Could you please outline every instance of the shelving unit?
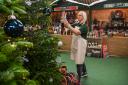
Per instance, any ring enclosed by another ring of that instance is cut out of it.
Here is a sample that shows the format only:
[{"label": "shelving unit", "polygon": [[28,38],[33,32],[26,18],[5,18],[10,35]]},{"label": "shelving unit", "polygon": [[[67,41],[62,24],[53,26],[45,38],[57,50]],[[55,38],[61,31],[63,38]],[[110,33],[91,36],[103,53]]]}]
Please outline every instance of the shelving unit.
[{"label": "shelving unit", "polygon": [[[113,33],[113,35],[120,33],[122,33],[127,30],[127,24],[125,20],[125,15],[124,17],[125,13],[122,12],[124,11],[118,10],[114,11],[116,12],[112,11],[111,13],[111,17],[109,25],[110,24],[108,27],[108,31]],[[124,36],[124,35],[123,34],[123,36]]]}]

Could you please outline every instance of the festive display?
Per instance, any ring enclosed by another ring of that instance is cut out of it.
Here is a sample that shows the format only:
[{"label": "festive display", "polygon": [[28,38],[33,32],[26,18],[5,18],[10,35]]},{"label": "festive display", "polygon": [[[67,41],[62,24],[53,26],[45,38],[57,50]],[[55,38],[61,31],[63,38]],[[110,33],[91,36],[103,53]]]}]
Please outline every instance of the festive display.
[{"label": "festive display", "polygon": [[[58,69],[59,69],[59,65],[58,64],[55,60],[59,55],[58,48],[58,43],[59,39],[55,37],[55,38],[49,34],[47,29],[49,28],[51,24],[51,20],[49,16],[50,15],[52,10],[48,4],[49,1],[45,0],[40,0],[36,1],[32,0],[25,0],[24,3],[20,3],[21,5],[25,5],[24,7],[17,5],[20,7],[25,8],[27,12],[27,15],[21,15],[20,18],[25,24],[29,26],[35,28],[31,32],[28,30],[24,32],[24,35],[22,35],[24,30],[22,22],[17,19],[16,18],[13,14],[20,16],[16,13],[26,13],[22,10],[18,10],[19,8],[17,7],[16,9],[17,3],[15,2],[20,1],[24,1],[22,0],[18,0],[13,3],[12,5],[11,1],[8,5],[12,7],[14,3],[15,10],[11,9],[10,13],[6,14],[6,15],[10,14],[12,12],[12,16],[9,16],[8,20],[5,24],[2,32],[0,32],[0,42],[1,40],[0,47],[0,84],[3,85],[60,85],[62,76]],[[36,29],[37,25],[41,27],[41,29]],[[40,12],[40,8],[44,8],[41,10]]]},{"label": "festive display", "polygon": [[16,37],[21,36],[24,30],[24,26],[22,22],[17,19],[11,19],[7,21],[4,26],[4,30],[7,35],[12,37]]},{"label": "festive display", "polygon": [[[24,38],[16,39],[18,38],[11,39],[13,38],[8,38],[8,37],[2,34],[3,32],[4,34],[4,31],[0,31],[0,38],[2,41],[0,44],[0,84],[3,85],[29,85],[29,81],[31,81],[36,82],[33,80],[28,79],[28,77],[30,74],[30,72],[26,69],[24,68],[23,63],[24,62],[26,61],[23,59],[25,54],[26,54],[27,50],[33,47],[33,43],[29,42],[24,40]],[[33,83],[33,84],[30,85],[37,85]],[[2,35],[4,36],[1,36]],[[8,39],[5,39],[6,38]]]},{"label": "festive display", "polygon": [[[58,43],[59,41],[58,37],[54,37],[49,35],[47,32],[47,30],[37,30],[32,33],[31,38],[29,38],[32,43],[33,41],[33,47],[32,49],[27,51],[26,57],[29,61],[30,62],[25,62],[25,66],[31,73],[30,78],[34,78],[34,79],[39,81],[40,84],[38,85],[60,85],[61,79],[62,78],[60,72],[59,73],[59,68],[61,61],[60,59],[56,59],[59,57],[58,47]],[[62,41],[61,44],[62,46]]]}]

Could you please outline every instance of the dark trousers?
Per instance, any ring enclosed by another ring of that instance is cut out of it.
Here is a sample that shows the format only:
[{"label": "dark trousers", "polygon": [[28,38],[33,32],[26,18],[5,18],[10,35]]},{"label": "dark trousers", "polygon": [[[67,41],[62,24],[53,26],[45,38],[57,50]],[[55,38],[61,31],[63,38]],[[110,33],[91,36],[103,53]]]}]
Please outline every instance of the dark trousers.
[{"label": "dark trousers", "polygon": [[85,64],[77,64],[77,70],[79,82],[80,81],[81,76],[83,73],[87,73],[86,66]]}]

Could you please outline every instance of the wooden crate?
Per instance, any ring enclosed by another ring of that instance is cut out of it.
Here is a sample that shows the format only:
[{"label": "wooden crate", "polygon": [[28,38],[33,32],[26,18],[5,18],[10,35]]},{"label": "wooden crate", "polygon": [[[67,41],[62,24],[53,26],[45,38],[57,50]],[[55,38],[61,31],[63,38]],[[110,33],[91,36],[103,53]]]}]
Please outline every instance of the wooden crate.
[{"label": "wooden crate", "polygon": [[118,37],[120,36],[116,37],[117,36],[108,38],[108,49],[109,55],[116,56],[124,56],[128,57],[128,37]]}]

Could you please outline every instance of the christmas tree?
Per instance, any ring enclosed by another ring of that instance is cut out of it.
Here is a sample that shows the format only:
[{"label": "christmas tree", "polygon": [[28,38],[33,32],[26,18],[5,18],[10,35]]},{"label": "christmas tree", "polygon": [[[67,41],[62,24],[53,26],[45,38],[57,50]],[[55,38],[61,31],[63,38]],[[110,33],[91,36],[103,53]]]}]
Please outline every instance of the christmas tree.
[{"label": "christmas tree", "polygon": [[[52,10],[49,5],[48,0],[42,0],[35,2],[28,6],[25,7],[27,7],[28,15],[30,23],[28,23],[34,25],[38,25],[42,28],[40,30],[32,31],[28,33],[30,35],[28,39],[29,39],[30,42],[33,42],[33,48],[28,51],[26,56],[30,61],[26,63],[25,62],[25,67],[30,71],[32,75],[31,74],[30,79],[38,80],[40,85],[60,85],[62,76],[59,71],[58,62],[57,64],[56,59],[59,55],[58,48],[58,44],[59,38],[55,37],[54,37],[50,34],[49,34],[48,30],[51,26],[52,23],[50,15]],[[33,30],[35,28],[34,26]]]},{"label": "christmas tree", "polygon": [[[12,37],[13,36],[8,36],[3,29],[4,28],[1,28],[0,35],[0,84],[3,85],[60,85],[61,79],[61,75],[59,71],[59,67],[57,62],[56,59],[59,55],[58,48],[58,43],[59,39],[56,37],[54,37],[48,33],[48,30],[51,26],[51,17],[49,16],[51,12],[51,10],[48,2],[50,1],[46,0],[35,0],[37,1],[31,0],[26,1],[24,6],[24,3],[16,3],[16,1],[25,1],[23,0],[2,0],[0,1],[0,5],[1,7],[5,6],[7,8],[11,5],[11,14],[13,9],[14,14],[20,14],[22,11],[24,15],[26,11],[19,9],[20,7],[23,8],[25,7],[26,9],[27,17],[28,21],[27,25],[29,24],[30,26],[34,25],[34,26],[38,25],[41,29],[37,30],[34,30],[26,32],[23,33],[22,36],[18,36]],[[0,8],[4,14],[8,15],[9,12],[5,9]],[[20,17],[24,23],[26,23],[24,19],[24,18]],[[10,3],[10,5],[6,5],[5,3]],[[13,6],[18,6],[18,8],[17,8]]]},{"label": "christmas tree", "polygon": [[32,80],[28,79],[28,77],[30,74],[30,72],[23,66],[25,59],[24,55],[25,55],[28,49],[33,47],[33,43],[26,41],[25,38],[18,38],[20,37],[14,38],[10,37],[6,35],[2,28],[1,27],[0,34],[0,41],[1,39],[0,48],[0,84],[3,85],[28,85],[27,83],[31,82],[30,81],[35,83],[35,84],[31,84],[34,85],[37,83],[36,82]]}]

